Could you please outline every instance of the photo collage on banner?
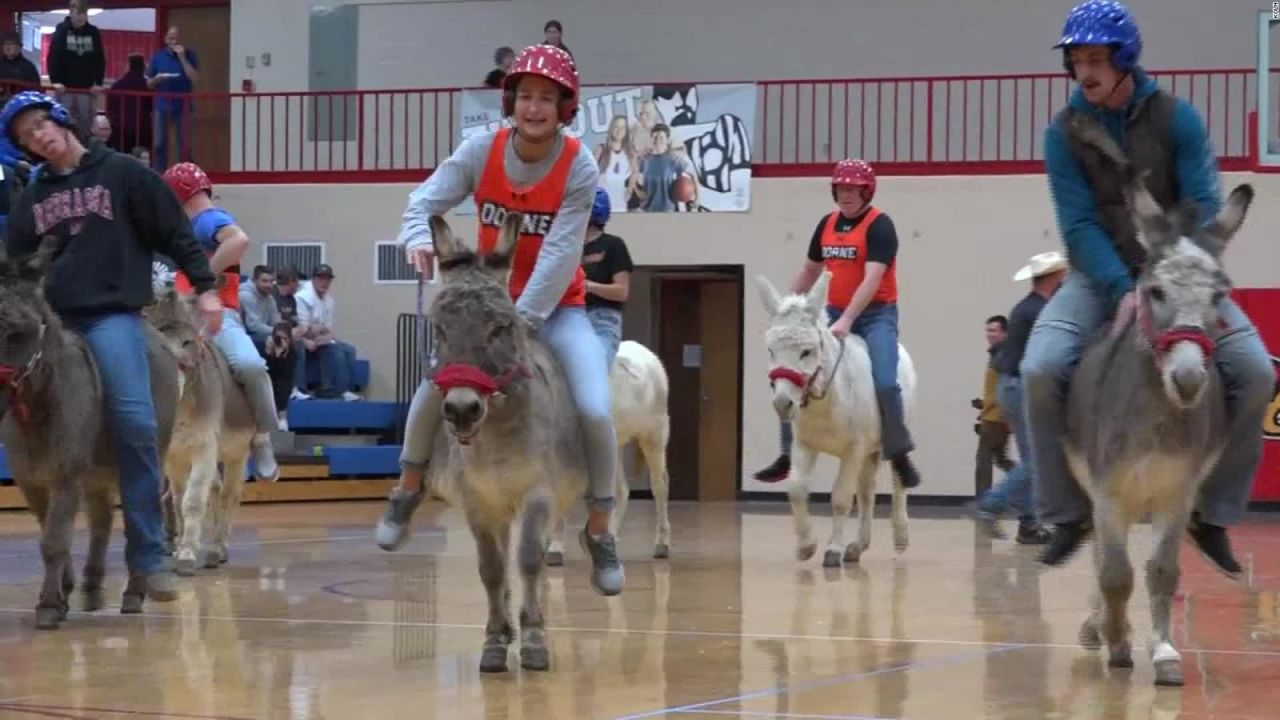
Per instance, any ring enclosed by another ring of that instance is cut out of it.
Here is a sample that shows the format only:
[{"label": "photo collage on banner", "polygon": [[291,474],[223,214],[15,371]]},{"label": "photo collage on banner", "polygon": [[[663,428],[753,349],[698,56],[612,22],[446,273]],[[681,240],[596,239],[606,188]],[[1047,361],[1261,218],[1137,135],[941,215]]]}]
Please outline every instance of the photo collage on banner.
[{"label": "photo collage on banner", "polygon": [[[754,136],[757,93],[755,84],[684,84],[595,87],[584,87],[578,115],[567,131],[582,140],[596,159],[600,172],[600,184],[609,194],[613,213],[634,212],[744,212],[750,209],[751,147]],[[458,120],[461,138],[497,128],[502,122],[500,90],[463,90]],[[474,202],[470,199],[456,210],[461,214],[475,214]]]}]

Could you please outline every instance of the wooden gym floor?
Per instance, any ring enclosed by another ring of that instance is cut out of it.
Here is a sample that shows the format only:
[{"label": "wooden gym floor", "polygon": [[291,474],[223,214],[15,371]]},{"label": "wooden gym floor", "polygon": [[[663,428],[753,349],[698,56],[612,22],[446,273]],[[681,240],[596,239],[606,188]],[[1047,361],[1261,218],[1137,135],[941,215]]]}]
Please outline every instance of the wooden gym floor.
[{"label": "wooden gym floor", "polygon": [[[511,718],[908,718],[915,720],[1094,718],[1229,720],[1275,718],[1280,711],[1280,516],[1256,516],[1235,532],[1238,553],[1252,573],[1248,585],[1235,585],[1218,575],[1185,545],[1183,592],[1176,605],[1176,639],[1184,655],[1187,687],[1156,690],[1146,652],[1149,622],[1141,580],[1132,602],[1136,668],[1118,672],[1074,643],[1092,583],[1089,553],[1081,553],[1067,568],[1041,572],[1029,548],[979,537],[957,510],[914,508],[908,552],[895,557],[886,521],[878,521],[862,565],[830,570],[796,561],[786,504],[674,503],[672,559],[651,561],[652,503],[632,502],[622,539],[628,582],[621,598],[603,599],[587,586],[587,563],[575,541],[568,542],[568,567],[550,570],[548,612],[553,669],[543,674],[520,671],[513,647],[511,674],[480,676],[477,667],[486,609],[472,542],[458,514],[435,503],[419,511],[416,538],[399,554],[375,548],[370,533],[382,502],[350,502],[250,505],[241,509],[229,566],[188,580],[180,602],[149,605],[143,617],[117,614],[123,572],[119,523],[110,558],[109,607],[92,615],[74,612],[59,631],[36,632],[32,624],[40,566],[34,523],[24,512],[0,513],[0,718],[200,719]],[[1150,531],[1135,529],[1135,568],[1144,563]],[[823,541],[829,524],[820,513],[814,526]],[[79,566],[85,544],[82,530],[75,547]]]}]

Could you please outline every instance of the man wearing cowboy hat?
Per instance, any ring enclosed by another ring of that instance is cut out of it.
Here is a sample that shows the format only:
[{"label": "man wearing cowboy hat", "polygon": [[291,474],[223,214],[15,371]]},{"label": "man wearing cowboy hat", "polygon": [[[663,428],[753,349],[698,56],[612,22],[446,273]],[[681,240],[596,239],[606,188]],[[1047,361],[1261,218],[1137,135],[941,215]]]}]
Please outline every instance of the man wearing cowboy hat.
[{"label": "man wearing cowboy hat", "polygon": [[1031,330],[1041,310],[1061,284],[1068,267],[1066,258],[1057,250],[1036,255],[1012,277],[1016,283],[1031,279],[1032,289],[1010,312],[1007,338],[993,359],[992,366],[997,372],[996,400],[1014,433],[1019,455],[1019,464],[1005,475],[1001,482],[978,498],[975,510],[978,520],[994,538],[1004,537],[996,522],[1001,514],[1012,507],[1019,511],[1019,524],[1016,540],[1019,544],[1046,544],[1050,534],[1037,520],[1034,501],[1031,450],[1022,400],[1022,385],[1019,368]]}]

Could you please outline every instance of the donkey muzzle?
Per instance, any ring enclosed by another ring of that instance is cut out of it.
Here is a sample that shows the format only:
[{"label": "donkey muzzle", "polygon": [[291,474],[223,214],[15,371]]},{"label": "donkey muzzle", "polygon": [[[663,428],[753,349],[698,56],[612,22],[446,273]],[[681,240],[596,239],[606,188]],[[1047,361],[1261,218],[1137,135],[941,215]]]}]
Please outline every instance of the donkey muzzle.
[{"label": "donkey muzzle", "polygon": [[464,389],[448,392],[442,404],[442,416],[457,439],[465,444],[473,437],[486,412],[484,399],[474,391]]}]

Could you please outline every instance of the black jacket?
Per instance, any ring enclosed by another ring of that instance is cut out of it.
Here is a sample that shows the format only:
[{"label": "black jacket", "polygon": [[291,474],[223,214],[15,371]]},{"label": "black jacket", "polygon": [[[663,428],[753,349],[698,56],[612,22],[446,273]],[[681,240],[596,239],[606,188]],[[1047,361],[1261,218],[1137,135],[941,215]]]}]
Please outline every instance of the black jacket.
[{"label": "black jacket", "polygon": [[45,296],[55,311],[65,315],[90,315],[110,312],[137,311],[152,301],[152,258],[157,251],[171,257],[192,282],[198,292],[214,289],[217,281],[194,235],[192,226],[176,197],[158,174],[135,159],[94,142],[76,169],[65,175],[51,171],[47,164],[36,169],[8,217],[6,249],[10,256],[22,256],[37,250],[43,237],[52,234],[62,242],[45,274]]},{"label": "black jacket", "polygon": [[57,25],[53,34],[47,56],[47,71],[51,83],[64,85],[70,88],[86,88],[104,83],[106,61],[104,48],[99,28],[89,23],[79,29],[72,26],[68,17]]}]

